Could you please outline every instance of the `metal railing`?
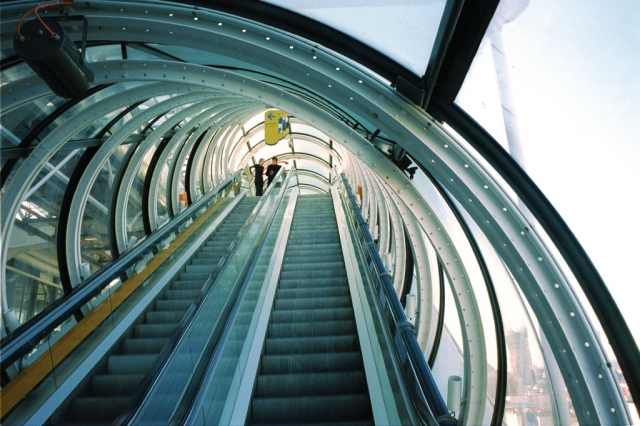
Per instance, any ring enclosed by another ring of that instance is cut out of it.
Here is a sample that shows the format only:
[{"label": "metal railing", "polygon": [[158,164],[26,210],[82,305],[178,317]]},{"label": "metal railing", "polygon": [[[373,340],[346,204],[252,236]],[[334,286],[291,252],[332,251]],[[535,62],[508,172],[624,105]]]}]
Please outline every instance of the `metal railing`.
[{"label": "metal railing", "polygon": [[223,194],[239,181],[243,171],[238,171],[221,183],[218,187],[204,195],[184,210],[172,218],[163,226],[143,239],[134,247],[126,252],[117,260],[101,269],[85,281],[74,288],[71,292],[48,306],[38,314],[13,331],[0,342],[0,370],[4,372],[9,367],[24,356],[32,352],[41,341],[97,296],[116,279],[127,275],[129,269],[136,266],[140,262],[163,249],[167,239],[180,232]]},{"label": "metal railing", "polygon": [[400,363],[405,382],[411,395],[413,404],[422,425],[433,425],[452,426],[458,424],[457,420],[451,416],[440,393],[415,336],[413,326],[408,320],[393,285],[390,275],[386,269],[360,210],[355,196],[343,172],[340,183],[344,191],[345,207],[353,222],[358,240],[362,249],[374,287],[373,292],[378,297],[387,327],[393,340],[395,352]]},{"label": "metal railing", "polygon": [[[264,246],[264,239],[295,170],[293,167],[285,176],[286,169],[282,168],[255,208],[251,216],[239,231],[238,235],[204,285],[202,291],[181,321],[173,335],[156,360],[125,409],[113,424],[147,424],[151,423],[182,424],[185,417],[189,415],[193,401],[200,391],[201,384],[224,343],[228,328],[232,322],[247,285],[248,279],[256,266],[257,254]],[[239,254],[240,264],[232,262],[241,244],[246,249],[247,243],[243,243],[246,236],[254,237],[248,250]],[[268,203],[270,208],[268,213],[261,217],[261,222],[252,228],[261,210]],[[281,188],[280,192],[271,196],[277,188]],[[165,382],[164,372],[170,376]],[[209,324],[202,328],[203,323]]]}]

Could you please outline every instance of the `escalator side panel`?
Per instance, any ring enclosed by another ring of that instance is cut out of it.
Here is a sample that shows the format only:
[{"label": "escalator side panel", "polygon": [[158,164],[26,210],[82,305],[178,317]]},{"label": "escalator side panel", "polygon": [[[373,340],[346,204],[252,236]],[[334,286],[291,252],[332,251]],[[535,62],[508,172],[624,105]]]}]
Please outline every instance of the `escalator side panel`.
[{"label": "escalator side panel", "polygon": [[50,424],[84,424],[111,423],[125,406],[138,385],[171,336],[177,325],[200,292],[202,286],[218,263],[257,203],[256,197],[246,197],[235,207],[233,211],[198,250],[191,260],[146,311],[140,316],[128,335],[122,338],[102,364],[102,368],[92,373],[90,380],[85,380],[85,386],[49,420]]}]

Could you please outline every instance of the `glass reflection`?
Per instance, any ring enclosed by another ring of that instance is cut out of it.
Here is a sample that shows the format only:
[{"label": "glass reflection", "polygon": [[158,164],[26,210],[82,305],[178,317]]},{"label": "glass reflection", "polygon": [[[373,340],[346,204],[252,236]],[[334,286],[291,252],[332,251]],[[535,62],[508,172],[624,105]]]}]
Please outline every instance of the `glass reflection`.
[{"label": "glass reflection", "polygon": [[51,114],[66,103],[66,100],[50,94],[25,105],[3,112],[0,116],[0,122],[3,132],[0,144],[0,148],[9,148],[17,145],[24,139],[46,119]]},{"label": "glass reflection", "polygon": [[8,305],[15,313],[20,323],[27,321],[63,294],[58,264],[58,256],[56,248],[56,229],[62,203],[68,180],[67,176],[71,174],[84,150],[75,150],[71,152],[61,152],[53,156],[51,160],[41,171],[21,205],[12,229],[7,258],[6,284]]},{"label": "glass reflection", "polygon": [[122,160],[130,149],[135,149],[135,144],[121,145],[110,157],[105,163],[97,176],[90,193],[85,209],[82,222],[80,241],[83,261],[89,263],[91,275],[110,262],[112,258],[108,226],[113,194],[115,190],[113,177],[123,166]]}]

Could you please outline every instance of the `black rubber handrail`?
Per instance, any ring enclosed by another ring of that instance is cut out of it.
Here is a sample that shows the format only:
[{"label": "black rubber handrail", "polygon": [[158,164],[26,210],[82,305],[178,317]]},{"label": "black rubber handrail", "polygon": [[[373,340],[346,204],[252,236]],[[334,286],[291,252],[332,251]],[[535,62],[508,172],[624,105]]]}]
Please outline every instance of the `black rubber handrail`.
[{"label": "black rubber handrail", "polygon": [[342,182],[347,193],[354,221],[366,256],[374,269],[379,286],[375,289],[382,306],[385,310],[385,319],[389,330],[392,336],[396,352],[401,364],[404,377],[421,424],[425,425],[432,424],[433,418],[442,426],[452,426],[458,423],[456,419],[449,415],[446,404],[438,389],[430,369],[421,350],[414,333],[414,328],[407,318],[395,291],[390,275],[386,269],[365,221],[357,204],[356,198],[348,182],[344,173],[341,173]]},{"label": "black rubber handrail", "polygon": [[[490,303],[496,339],[496,390],[491,424],[497,425],[502,424],[506,405],[507,389],[507,357],[506,338],[503,320],[497,293],[488,266],[478,242],[467,222],[447,191],[424,166],[411,158],[411,160],[419,166],[421,170],[432,183],[435,188],[440,194],[463,231],[467,240],[470,245],[482,274]],[[438,260],[441,294],[441,301],[444,301],[444,277],[442,264]],[[442,303],[438,326],[442,326],[441,321],[444,315],[444,303]],[[442,334],[442,329],[438,329],[439,333]]]},{"label": "black rubber handrail", "polygon": [[228,188],[235,181],[242,171],[238,171],[224,181],[215,189],[206,194],[178,215],[175,216],[162,227],[152,234],[146,237],[136,246],[124,254],[116,261],[105,266],[65,296],[55,301],[38,314],[20,326],[0,342],[0,371],[4,371],[17,360],[31,351],[40,341],[97,295],[111,282],[125,273],[125,271],[137,262],[164,239],[195,215],[208,202],[222,191]]},{"label": "black rubber handrail", "polygon": [[[123,411],[113,423],[113,425],[133,424],[137,423],[136,418],[144,407],[154,387],[161,375],[166,369],[184,335],[188,332],[202,306],[202,304],[217,285],[222,274],[233,257],[237,249],[261,208],[267,199],[266,195],[276,185],[270,185],[250,216],[238,233],[236,238],[205,283],[202,290],[181,320],[169,341],[158,356],[131,398]],[[222,320],[216,321],[216,325],[212,331],[210,339],[204,351],[205,355],[202,359],[208,358],[217,347],[234,304],[237,294],[229,297],[222,310],[221,315]],[[238,282],[242,283],[247,271],[246,266],[241,273],[231,293],[238,293],[241,287]],[[188,385],[188,394],[182,398],[193,399],[197,386],[194,381],[194,386]],[[285,188],[296,168],[292,168],[283,184]],[[200,362],[196,369],[200,374],[205,366]],[[284,171],[284,166],[274,178],[274,183]],[[252,252],[260,245],[262,241],[257,241],[254,246]],[[180,415],[186,415],[181,410]],[[178,407],[184,409],[182,405]]]}]

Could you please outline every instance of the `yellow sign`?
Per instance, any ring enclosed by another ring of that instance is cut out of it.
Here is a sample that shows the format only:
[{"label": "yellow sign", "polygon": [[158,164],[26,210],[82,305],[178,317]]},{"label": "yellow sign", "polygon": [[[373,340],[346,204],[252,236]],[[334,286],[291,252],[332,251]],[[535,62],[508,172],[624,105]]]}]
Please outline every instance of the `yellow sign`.
[{"label": "yellow sign", "polygon": [[279,110],[269,110],[265,112],[265,143],[268,145],[274,145],[286,135],[290,133],[289,115]]}]

